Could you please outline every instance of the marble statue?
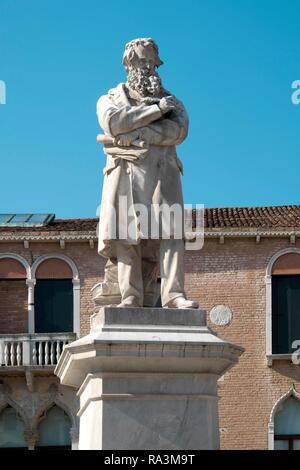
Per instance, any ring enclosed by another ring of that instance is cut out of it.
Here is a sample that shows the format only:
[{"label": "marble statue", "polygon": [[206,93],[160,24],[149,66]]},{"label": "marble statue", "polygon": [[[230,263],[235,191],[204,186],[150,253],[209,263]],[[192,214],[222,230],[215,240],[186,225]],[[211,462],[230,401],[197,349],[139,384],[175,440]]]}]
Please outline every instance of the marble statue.
[{"label": "marble statue", "polygon": [[[160,292],[162,306],[166,308],[198,308],[198,303],[187,299],[184,290],[184,239],[183,220],[184,216],[181,180],[182,165],[176,153],[176,146],[184,141],[188,132],[188,116],[182,103],[163,87],[161,79],[156,70],[162,64],[156,43],[150,38],[141,38],[129,42],[126,46],[123,58],[123,64],[127,72],[127,82],[120,84],[99,99],[97,103],[97,112],[99,123],[105,134],[98,136],[98,141],[103,143],[107,161],[105,168],[99,227],[99,253],[107,258],[104,283],[98,284],[94,290],[94,300],[100,305],[104,303],[118,303],[118,307],[133,307],[154,306],[157,300],[157,278],[161,278]],[[171,217],[153,218],[152,207],[179,208],[180,212]],[[149,227],[154,219],[158,224],[153,237]],[[181,226],[181,230],[177,231],[176,224]],[[141,213],[144,215],[142,224]]]},{"label": "marble statue", "polygon": [[[80,401],[79,417],[80,421],[79,450],[171,450],[175,451],[214,450],[220,449],[220,439],[218,409],[218,380],[237,363],[244,349],[216,336],[208,326],[206,312],[199,309],[197,303],[186,298],[184,287],[184,272],[183,263],[185,243],[189,238],[184,218],[181,178],[182,166],[176,154],[176,146],[186,138],[188,130],[188,118],[182,103],[163,87],[156,69],[162,64],[155,41],[143,38],[132,41],[126,45],[123,61],[128,74],[127,82],[119,85],[100,98],[97,105],[98,119],[104,133],[98,136],[107,157],[98,230],[99,253],[107,258],[104,281],[92,289],[96,308],[90,319],[90,333],[65,346],[55,369],[62,385],[75,388]],[[220,323],[231,314],[227,306],[218,306],[210,317]],[[162,309],[157,301],[159,285]]]}]

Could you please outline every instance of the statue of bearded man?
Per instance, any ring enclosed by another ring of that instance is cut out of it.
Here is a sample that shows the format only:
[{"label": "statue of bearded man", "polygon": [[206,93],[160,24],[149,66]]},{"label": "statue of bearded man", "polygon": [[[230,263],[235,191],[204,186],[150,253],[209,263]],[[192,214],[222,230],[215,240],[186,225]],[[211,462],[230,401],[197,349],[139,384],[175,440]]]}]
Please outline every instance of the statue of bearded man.
[{"label": "statue of bearded man", "polygon": [[158,48],[152,38],[135,39],[126,45],[123,62],[128,75],[126,83],[121,83],[99,99],[97,105],[97,113],[100,125],[106,134],[101,136],[107,158],[107,162],[104,172],[104,179],[99,228],[99,253],[108,258],[105,273],[107,279],[115,269],[121,296],[119,307],[133,307],[152,306],[153,296],[149,295],[158,275],[158,267],[160,268],[161,286],[161,302],[163,307],[174,308],[198,308],[197,302],[187,300],[184,290],[184,238],[183,221],[184,215],[182,191],[180,176],[182,165],[176,154],[176,145],[181,144],[188,134],[188,118],[182,103],[164,89],[160,78],[156,70],[162,63],[159,57]]}]

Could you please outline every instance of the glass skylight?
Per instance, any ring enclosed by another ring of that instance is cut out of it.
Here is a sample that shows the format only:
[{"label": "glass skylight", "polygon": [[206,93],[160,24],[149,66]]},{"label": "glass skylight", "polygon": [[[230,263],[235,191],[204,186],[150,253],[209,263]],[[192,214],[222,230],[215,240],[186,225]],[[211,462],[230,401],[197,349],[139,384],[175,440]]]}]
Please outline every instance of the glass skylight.
[{"label": "glass skylight", "polygon": [[51,222],[55,219],[55,214],[0,214],[0,227],[19,227],[38,226],[42,226],[47,224]]},{"label": "glass skylight", "polygon": [[31,214],[15,214],[11,220],[10,219],[10,223],[23,223],[28,221],[29,218],[30,220]]},{"label": "glass skylight", "polygon": [[6,223],[10,221],[13,217],[15,215],[11,214],[0,214],[0,223]]}]

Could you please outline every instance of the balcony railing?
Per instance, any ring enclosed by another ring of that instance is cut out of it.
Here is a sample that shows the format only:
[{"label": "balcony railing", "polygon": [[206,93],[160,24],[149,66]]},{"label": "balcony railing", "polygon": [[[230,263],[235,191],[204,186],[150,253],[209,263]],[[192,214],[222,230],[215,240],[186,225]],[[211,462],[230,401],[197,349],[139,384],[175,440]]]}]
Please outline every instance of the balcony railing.
[{"label": "balcony railing", "polygon": [[76,333],[56,333],[42,334],[38,333],[36,334],[22,334],[0,335],[0,370],[5,367],[41,366],[55,366],[58,362],[60,356],[66,344],[70,343],[76,339]]}]

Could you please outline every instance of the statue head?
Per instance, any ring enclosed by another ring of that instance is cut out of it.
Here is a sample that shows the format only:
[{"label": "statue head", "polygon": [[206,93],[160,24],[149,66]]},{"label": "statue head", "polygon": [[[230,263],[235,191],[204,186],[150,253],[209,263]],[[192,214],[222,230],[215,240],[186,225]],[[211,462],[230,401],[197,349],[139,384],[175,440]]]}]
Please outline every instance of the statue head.
[{"label": "statue head", "polygon": [[123,57],[123,64],[128,72],[130,66],[134,66],[138,67],[146,64],[150,67],[156,68],[163,64],[159,57],[158,52],[158,46],[152,38],[138,38],[127,43],[125,47],[125,51]]},{"label": "statue head", "polygon": [[158,46],[152,38],[140,38],[131,41],[126,44],[123,59],[123,65],[124,65],[128,75],[128,86],[132,89],[139,93],[140,97],[158,97],[162,95],[164,90],[163,91],[161,80],[156,70],[163,63],[159,57],[158,50]]}]

